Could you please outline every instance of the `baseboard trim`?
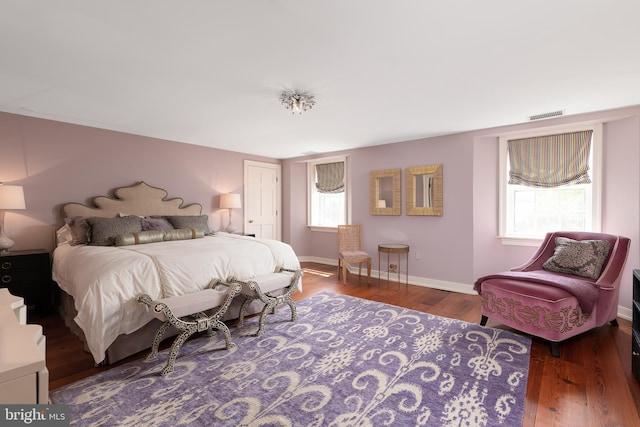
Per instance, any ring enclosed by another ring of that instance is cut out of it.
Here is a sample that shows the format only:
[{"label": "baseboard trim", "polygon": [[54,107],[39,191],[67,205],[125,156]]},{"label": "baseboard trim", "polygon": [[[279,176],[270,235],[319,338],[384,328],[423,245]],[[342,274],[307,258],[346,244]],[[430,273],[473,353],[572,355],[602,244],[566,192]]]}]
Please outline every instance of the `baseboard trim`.
[{"label": "baseboard trim", "polygon": [[618,306],[617,316],[623,319],[630,321],[632,321],[632,310],[628,308]]},{"label": "baseboard trim", "polygon": [[[453,282],[444,281],[410,275],[408,278],[408,283],[412,285],[427,287],[442,290],[467,294],[476,294],[471,285]],[[330,265],[337,267],[338,263],[336,259],[330,259],[318,257],[302,256],[298,258],[300,262],[312,262]],[[385,278],[387,272],[380,273],[376,270],[372,270],[371,275],[376,278],[380,276],[381,280]],[[357,274],[358,270],[356,265],[352,265],[348,267],[351,274]],[[402,283],[404,283],[404,275],[402,278]]]},{"label": "baseboard trim", "polygon": [[337,267],[338,264],[337,259],[331,259],[318,257],[310,256],[298,256],[299,261],[302,262],[310,262],[323,264],[335,266]]},{"label": "baseboard trim", "polygon": [[[421,286],[441,290],[466,294],[474,295],[478,294],[473,289],[473,285],[427,278],[415,276],[409,276],[408,283],[412,285]],[[338,263],[336,259],[332,259],[317,257],[302,256],[298,257],[300,262],[311,262],[335,266],[337,267]],[[623,319],[632,321],[632,310],[618,305],[617,316]],[[353,274],[357,274],[357,266],[349,266],[349,273]],[[372,270],[371,275],[377,278],[379,274],[377,270]],[[381,278],[386,277],[386,272],[380,274]]]}]

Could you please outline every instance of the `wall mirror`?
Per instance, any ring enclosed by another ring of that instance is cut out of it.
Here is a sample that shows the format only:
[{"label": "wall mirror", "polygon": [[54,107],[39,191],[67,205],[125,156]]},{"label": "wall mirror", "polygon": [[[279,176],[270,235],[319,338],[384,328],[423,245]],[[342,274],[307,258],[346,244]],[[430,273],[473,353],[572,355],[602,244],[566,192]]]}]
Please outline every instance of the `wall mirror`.
[{"label": "wall mirror", "polygon": [[385,169],[385,170],[370,171],[370,215],[401,215],[401,169]]},{"label": "wall mirror", "polygon": [[405,172],[406,206],[406,215],[442,216],[443,212],[443,164],[431,165],[412,167],[406,168]]}]

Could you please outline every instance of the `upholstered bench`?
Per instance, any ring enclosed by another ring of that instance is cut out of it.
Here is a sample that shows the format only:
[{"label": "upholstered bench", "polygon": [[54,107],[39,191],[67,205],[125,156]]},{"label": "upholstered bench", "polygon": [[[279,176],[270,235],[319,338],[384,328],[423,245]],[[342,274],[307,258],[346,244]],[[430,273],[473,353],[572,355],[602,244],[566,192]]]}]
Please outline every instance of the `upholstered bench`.
[{"label": "upholstered bench", "polygon": [[[240,292],[244,298],[240,309],[239,316],[238,327],[242,327],[244,323],[244,318],[245,310],[252,301],[258,299],[265,304],[260,314],[258,330],[255,335],[259,336],[263,334],[264,330],[265,316],[269,313],[274,313],[276,308],[284,304],[288,305],[291,311],[291,322],[295,321],[297,317],[296,307],[291,295],[299,285],[304,270],[298,269],[296,270],[280,268],[276,272],[269,274],[256,277],[246,282],[238,280],[234,277],[228,279],[229,283],[233,283],[241,285],[242,287]],[[275,294],[280,291],[279,295]]]},{"label": "upholstered bench", "polygon": [[[193,293],[160,299],[155,301],[147,294],[139,295],[138,302],[147,305],[155,317],[163,322],[155,335],[150,353],[146,360],[153,360],[157,358],[159,345],[167,329],[172,325],[181,331],[172,344],[169,356],[165,367],[162,371],[163,376],[174,371],[174,364],[181,346],[189,337],[196,332],[208,331],[208,336],[213,336],[216,329],[223,333],[227,349],[234,347],[228,327],[220,320],[241,288],[240,284],[228,284],[214,278],[207,288]],[[211,309],[216,309],[209,315],[204,312]]]}]

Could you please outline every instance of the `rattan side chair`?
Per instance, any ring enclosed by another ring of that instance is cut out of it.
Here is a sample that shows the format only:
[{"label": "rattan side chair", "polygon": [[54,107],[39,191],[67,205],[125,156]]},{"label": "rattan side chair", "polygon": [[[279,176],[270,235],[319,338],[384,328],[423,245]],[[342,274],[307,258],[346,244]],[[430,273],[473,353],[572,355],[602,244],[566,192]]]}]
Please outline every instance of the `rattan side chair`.
[{"label": "rattan side chair", "polygon": [[362,263],[366,263],[367,267],[367,283],[370,283],[371,273],[371,256],[366,252],[362,250],[362,238],[361,225],[357,224],[351,225],[338,225],[338,279],[342,273],[342,281],[346,284],[347,266],[352,263],[359,263],[359,268],[358,275],[362,276]]}]

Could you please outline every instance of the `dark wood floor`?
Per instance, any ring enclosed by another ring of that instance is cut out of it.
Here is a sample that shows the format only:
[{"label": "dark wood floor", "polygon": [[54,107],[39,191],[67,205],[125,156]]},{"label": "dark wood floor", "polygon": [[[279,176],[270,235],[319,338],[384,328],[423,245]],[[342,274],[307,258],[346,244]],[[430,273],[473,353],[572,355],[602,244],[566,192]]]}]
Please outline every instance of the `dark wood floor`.
[{"label": "dark wood floor", "polygon": [[[619,327],[605,326],[564,343],[561,347],[561,355],[558,359],[551,356],[548,344],[537,339],[533,340],[524,422],[525,426],[640,426],[640,386],[631,373],[631,325],[629,321],[619,319]],[[378,286],[377,279],[372,279],[371,286],[367,285],[366,280],[350,274],[347,286],[338,282],[335,267],[312,263],[302,263],[305,270],[303,281],[303,292],[294,294],[297,301],[322,291],[329,291],[383,302],[451,318],[477,323],[480,317],[479,297],[419,287],[383,283]],[[82,350],[82,342],[70,333],[58,316],[51,316],[46,318],[29,320],[42,324],[47,338],[47,366],[50,372],[50,389],[54,389],[111,367],[94,367],[92,356]],[[143,352],[119,363],[143,357]],[[503,327],[489,320],[488,326]]]}]

